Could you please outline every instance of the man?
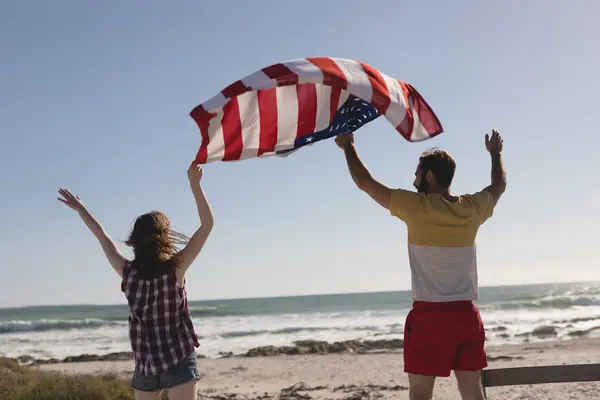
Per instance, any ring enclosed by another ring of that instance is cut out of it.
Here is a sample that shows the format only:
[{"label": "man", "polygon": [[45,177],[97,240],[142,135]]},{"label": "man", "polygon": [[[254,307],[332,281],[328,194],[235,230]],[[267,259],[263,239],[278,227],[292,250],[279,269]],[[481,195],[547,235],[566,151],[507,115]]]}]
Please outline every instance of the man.
[{"label": "man", "polygon": [[484,348],[485,334],[479,311],[472,302],[478,298],[478,285],[475,240],[479,228],[492,214],[496,204],[506,188],[506,177],[501,156],[504,141],[495,129],[490,136],[485,134],[485,145],[491,156],[491,184],[475,194],[455,196],[449,192],[457,163],[446,151],[435,149],[421,154],[413,182],[417,192],[400,189],[392,189],[374,179],[357,154],[352,134],[336,136],[336,144],[344,151],[349,170],[356,185],[392,214],[406,223],[408,230],[408,249],[411,272],[413,307],[406,319],[404,337],[404,368],[409,377],[411,400],[427,400],[432,399],[435,377],[448,377],[453,369],[463,400],[483,400],[484,396],[480,381],[481,370],[488,365]]}]

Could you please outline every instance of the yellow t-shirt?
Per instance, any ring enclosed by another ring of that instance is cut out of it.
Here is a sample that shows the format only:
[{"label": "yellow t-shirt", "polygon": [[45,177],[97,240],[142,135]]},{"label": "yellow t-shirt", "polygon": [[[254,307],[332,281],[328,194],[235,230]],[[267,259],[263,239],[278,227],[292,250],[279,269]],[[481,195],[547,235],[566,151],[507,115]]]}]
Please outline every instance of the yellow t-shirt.
[{"label": "yellow t-shirt", "polygon": [[408,229],[408,249],[411,275],[413,298],[420,301],[439,302],[466,300],[476,300],[478,296],[478,284],[475,240],[479,227],[493,214],[494,202],[490,193],[483,191],[470,195],[459,195],[456,201],[450,202],[438,194],[424,194],[400,189],[392,191],[390,213],[405,222]]}]

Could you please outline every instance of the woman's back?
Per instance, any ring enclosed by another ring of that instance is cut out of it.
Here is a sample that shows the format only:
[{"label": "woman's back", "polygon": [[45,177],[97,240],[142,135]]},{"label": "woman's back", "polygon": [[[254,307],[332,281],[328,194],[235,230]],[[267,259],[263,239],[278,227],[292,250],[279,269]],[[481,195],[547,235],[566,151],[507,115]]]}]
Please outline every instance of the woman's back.
[{"label": "woman's back", "polygon": [[179,285],[174,271],[166,273],[151,279],[142,278],[132,263],[128,263],[123,270],[123,279],[121,288],[127,298],[130,310],[129,323],[129,333],[131,344],[136,360],[136,371],[143,375],[156,375],[168,370],[175,366],[199,345],[198,339],[193,326],[186,295],[185,288]]}]

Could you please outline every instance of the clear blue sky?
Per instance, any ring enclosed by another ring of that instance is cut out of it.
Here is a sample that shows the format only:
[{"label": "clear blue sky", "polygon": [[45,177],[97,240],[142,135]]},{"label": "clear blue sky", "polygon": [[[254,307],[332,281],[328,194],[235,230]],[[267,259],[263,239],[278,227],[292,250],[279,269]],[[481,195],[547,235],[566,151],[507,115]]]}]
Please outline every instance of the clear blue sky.
[{"label": "clear blue sky", "polygon": [[[0,180],[2,185],[0,247],[0,306],[77,303],[122,303],[118,277],[105,260],[101,248],[77,216],[55,200],[58,187],[65,186],[80,196],[116,241],[125,239],[135,216],[155,208],[164,211],[178,228],[191,235],[199,223],[185,173],[200,144],[200,134],[188,112],[235,80],[271,63],[309,56],[333,56],[362,60],[396,78],[412,83],[433,107],[446,129],[441,136],[421,144],[407,143],[381,118],[357,132],[357,148],[376,177],[393,187],[410,187],[419,152],[434,145],[448,149],[459,162],[453,192],[473,192],[489,184],[489,164],[482,137],[494,127],[504,135],[509,187],[493,218],[482,227],[478,240],[481,285],[588,280],[600,278],[598,247],[598,198],[600,55],[598,50],[600,2],[585,1],[421,2],[377,1],[309,1],[296,2],[248,1],[29,1],[0,3]],[[188,275],[191,299],[406,289],[410,286],[405,227],[353,186],[341,153],[330,140],[283,159],[276,158],[207,165],[203,185],[215,212],[216,226],[205,248]]]}]

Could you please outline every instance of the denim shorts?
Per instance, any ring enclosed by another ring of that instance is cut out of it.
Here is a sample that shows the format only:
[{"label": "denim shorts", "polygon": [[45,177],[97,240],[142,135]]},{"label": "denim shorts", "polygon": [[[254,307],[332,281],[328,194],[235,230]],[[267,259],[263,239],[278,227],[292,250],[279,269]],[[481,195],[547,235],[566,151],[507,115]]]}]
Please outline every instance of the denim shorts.
[{"label": "denim shorts", "polygon": [[147,375],[149,376],[140,375],[135,371],[131,383],[132,388],[140,391],[151,392],[159,390],[166,389],[194,380],[198,381],[200,378],[198,371],[195,351],[194,351],[188,355],[176,366],[172,369],[157,375]]}]

